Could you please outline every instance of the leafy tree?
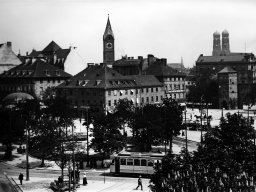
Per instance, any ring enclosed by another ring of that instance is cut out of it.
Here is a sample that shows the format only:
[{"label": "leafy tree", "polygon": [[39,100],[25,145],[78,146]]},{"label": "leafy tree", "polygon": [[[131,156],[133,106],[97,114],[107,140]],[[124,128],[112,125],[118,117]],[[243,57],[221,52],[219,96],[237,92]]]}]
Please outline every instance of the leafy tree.
[{"label": "leafy tree", "polygon": [[93,134],[93,138],[91,142],[92,149],[93,148],[94,148],[96,152],[100,152],[101,153],[104,161],[106,154],[109,154],[115,151],[118,151],[123,148],[124,144],[124,136],[121,134],[119,125],[115,115],[108,113],[106,116],[103,112],[99,112],[95,114],[93,118],[94,120],[93,124],[94,126],[92,130]]},{"label": "leafy tree", "polygon": [[174,100],[169,98],[165,98],[163,101],[161,113],[162,121],[161,119],[162,125],[162,135],[163,139],[170,143],[169,149],[172,151],[172,142],[173,136],[177,136],[183,128],[182,121],[182,109],[180,105]]},{"label": "leafy tree", "polygon": [[161,110],[160,106],[154,105],[147,105],[140,108],[136,108],[134,115],[133,121],[131,125],[133,129],[133,140],[136,147],[135,151],[150,151],[152,148],[152,144],[156,144],[156,141],[158,141],[160,137],[161,133]]}]

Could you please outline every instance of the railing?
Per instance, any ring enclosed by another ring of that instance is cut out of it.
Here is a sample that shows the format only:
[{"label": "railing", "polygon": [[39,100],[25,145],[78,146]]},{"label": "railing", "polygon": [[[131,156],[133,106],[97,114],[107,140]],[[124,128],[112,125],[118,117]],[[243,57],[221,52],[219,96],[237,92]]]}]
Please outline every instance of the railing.
[{"label": "railing", "polygon": [[5,174],[5,175],[10,184],[11,187],[14,192],[23,192],[23,191],[20,187],[11,176],[11,178],[8,177],[6,173]]}]

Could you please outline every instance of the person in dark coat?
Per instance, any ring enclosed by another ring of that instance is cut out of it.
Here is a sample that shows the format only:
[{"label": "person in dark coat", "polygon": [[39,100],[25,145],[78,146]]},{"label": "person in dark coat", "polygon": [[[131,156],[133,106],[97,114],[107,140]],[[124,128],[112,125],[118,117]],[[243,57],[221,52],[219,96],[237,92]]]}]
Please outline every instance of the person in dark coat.
[{"label": "person in dark coat", "polygon": [[86,172],[84,172],[83,177],[83,185],[87,185],[88,184],[87,181]]},{"label": "person in dark coat", "polygon": [[141,190],[143,190],[142,182],[141,177],[142,176],[139,176],[138,181],[138,186],[136,187],[136,191],[140,185],[141,186]]},{"label": "person in dark coat", "polygon": [[19,177],[20,183],[22,186],[23,176],[25,176],[21,173],[20,172],[18,179]]}]

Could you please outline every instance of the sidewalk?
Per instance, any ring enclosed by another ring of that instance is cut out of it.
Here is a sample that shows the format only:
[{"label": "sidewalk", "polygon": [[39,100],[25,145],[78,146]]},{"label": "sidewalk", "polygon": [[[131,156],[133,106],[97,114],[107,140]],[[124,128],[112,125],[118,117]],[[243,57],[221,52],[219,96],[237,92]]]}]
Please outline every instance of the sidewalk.
[{"label": "sidewalk", "polygon": [[[86,186],[80,185],[79,189],[78,187],[76,191],[77,192],[85,192],[83,191],[90,192],[122,192],[129,192],[136,191],[137,183],[137,178],[131,179],[126,179],[128,180],[124,182],[118,181],[113,181],[116,179],[112,177],[111,181],[107,178],[104,184],[104,181],[88,180],[88,185]],[[53,181],[52,179],[44,178],[31,177],[29,181],[24,181],[23,185],[21,187],[24,192],[48,192],[53,191],[49,188],[49,184]],[[143,185],[143,189],[142,191],[146,191],[149,192],[150,190],[148,186],[149,184],[149,179],[142,178]],[[80,184],[82,184],[82,180],[81,179]],[[139,187],[138,191],[141,191],[140,188]],[[19,183],[17,178],[16,182]]]}]

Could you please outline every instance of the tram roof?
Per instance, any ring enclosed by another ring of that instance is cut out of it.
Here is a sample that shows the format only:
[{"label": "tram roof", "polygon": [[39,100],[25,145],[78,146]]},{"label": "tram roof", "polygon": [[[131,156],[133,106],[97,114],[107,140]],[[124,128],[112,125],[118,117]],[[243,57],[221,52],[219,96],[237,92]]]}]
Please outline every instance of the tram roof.
[{"label": "tram roof", "polygon": [[116,156],[120,156],[118,157],[123,156],[138,157],[148,157],[146,156],[151,157],[163,157],[165,154],[161,152],[160,153],[150,152],[134,152],[122,151],[115,155]]}]

